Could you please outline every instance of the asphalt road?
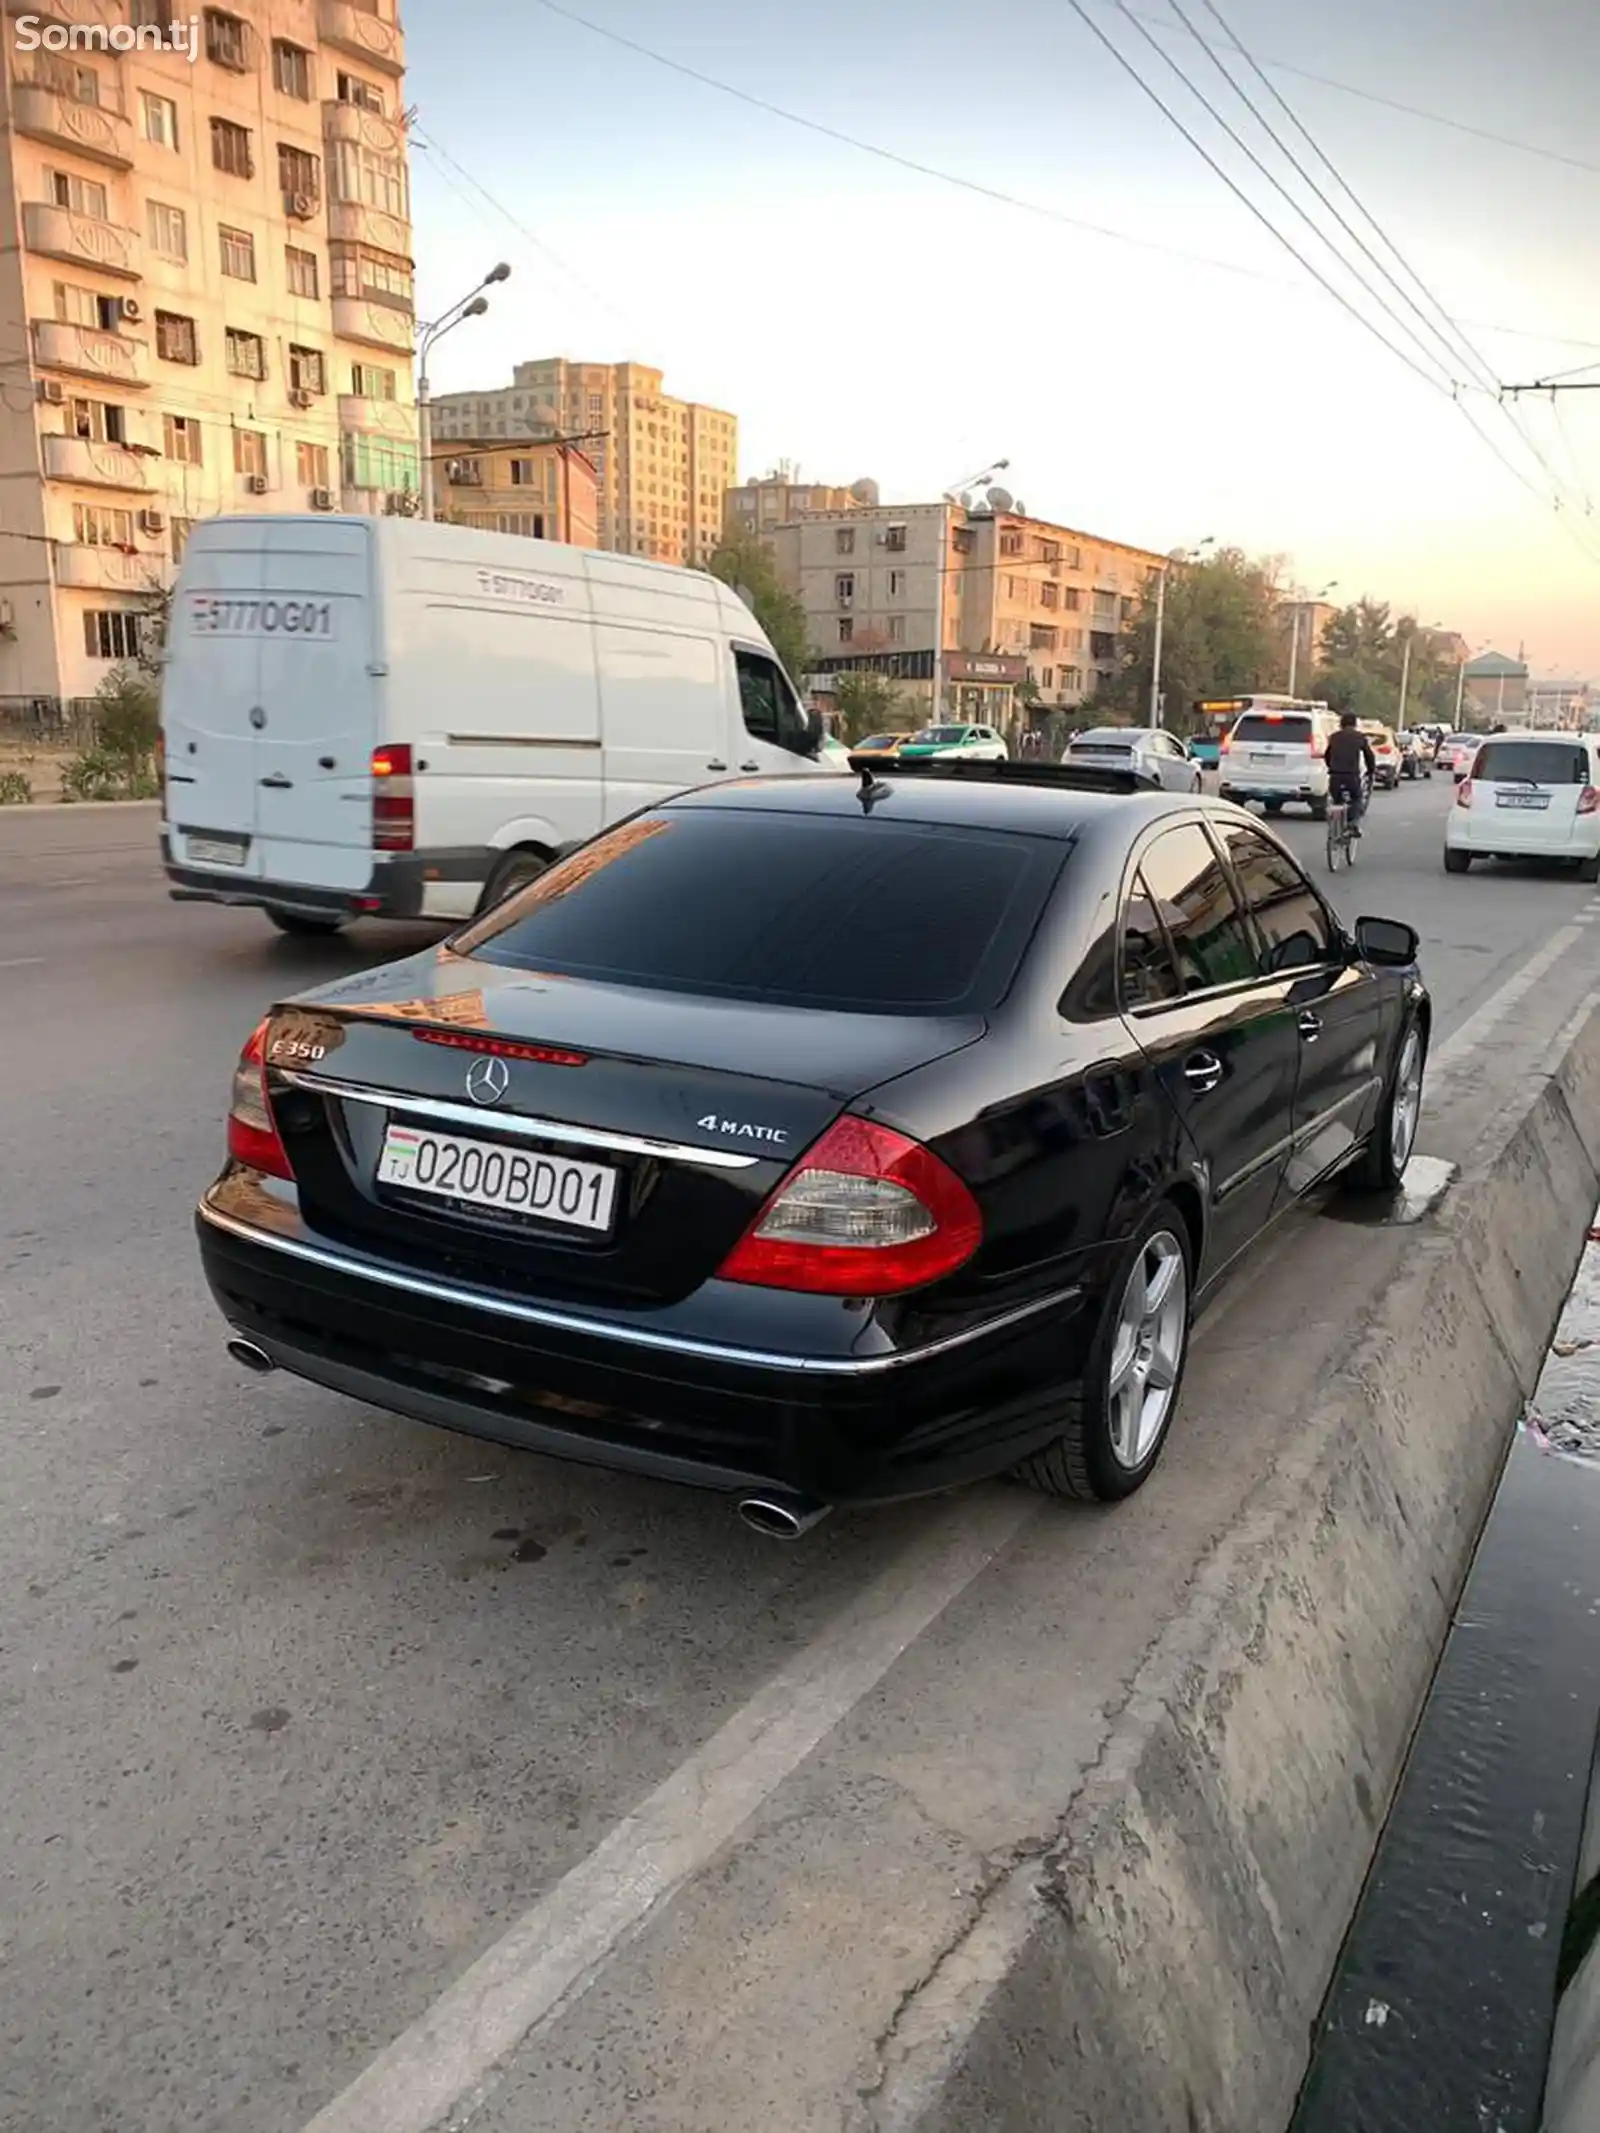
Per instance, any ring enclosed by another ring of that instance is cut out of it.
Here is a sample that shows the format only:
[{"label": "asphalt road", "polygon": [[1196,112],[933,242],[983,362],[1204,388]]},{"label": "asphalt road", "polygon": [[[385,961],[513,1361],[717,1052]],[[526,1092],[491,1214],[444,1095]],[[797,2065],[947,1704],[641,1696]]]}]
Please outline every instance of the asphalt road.
[{"label": "asphalt road", "polygon": [[[297,2133],[547,1891],[578,1871],[620,1822],[847,1610],[913,1568],[969,1520],[970,1578],[1035,1515],[1017,1490],[825,1523],[799,1550],[757,1540],[715,1500],[538,1461],[401,1422],[290,1381],[244,1378],[229,1361],[191,1249],[190,1207],[220,1158],[225,1090],[239,1044],[273,996],[411,947],[423,936],[373,924],[334,944],[287,943],[254,916],[168,903],[155,860],[153,810],[41,810],[0,815],[0,1562],[6,1566],[0,1636],[0,2126],[22,2133]],[[1418,925],[1443,1040],[1458,1031],[1456,1103],[1491,1103],[1515,1038],[1472,1039],[1489,1003],[1541,953],[1572,996],[1600,979],[1593,893],[1568,880],[1505,872],[1446,879],[1439,864],[1448,782],[1377,797],[1357,870],[1334,890],[1345,913],[1386,912]],[[1101,1697],[1142,1647],[1164,1578],[1159,1543],[1185,1505],[1157,1483],[1114,1521],[1050,1517],[1013,1573],[1086,1580],[1085,1609],[1106,1608]],[[1261,1369],[1243,1350],[1197,1382],[1197,1502],[1227,1474],[1228,1367]],[[532,2103],[522,2089],[514,2126],[625,2124],[621,2102]],[[1351,1280],[1367,1247],[1348,1231],[1328,1245]],[[1312,861],[1321,833],[1290,821],[1287,836]]]}]

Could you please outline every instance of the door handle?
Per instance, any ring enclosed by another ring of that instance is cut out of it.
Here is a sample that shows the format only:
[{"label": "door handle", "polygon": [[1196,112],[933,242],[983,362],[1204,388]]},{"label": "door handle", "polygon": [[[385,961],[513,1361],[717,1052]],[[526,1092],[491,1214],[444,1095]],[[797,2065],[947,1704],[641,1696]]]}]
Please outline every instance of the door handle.
[{"label": "door handle", "polygon": [[720,772],[727,770],[727,763],[720,759],[711,759],[705,766],[708,770]]},{"label": "door handle", "polygon": [[1185,1063],[1183,1069],[1184,1079],[1199,1093],[1205,1093],[1215,1088],[1224,1076],[1222,1062],[1215,1054],[1208,1051],[1201,1051],[1192,1055]]},{"label": "door handle", "polygon": [[292,781],[282,773],[276,773],[262,778],[260,782],[263,788],[278,790],[292,789]]},{"label": "door handle", "polygon": [[747,760],[739,766],[742,773],[757,773],[760,769],[759,763],[754,760]]},{"label": "door handle", "polygon": [[1307,1042],[1313,1042],[1320,1036],[1323,1026],[1320,1017],[1310,1010],[1303,1010],[1298,1019],[1298,1027],[1301,1035]]}]

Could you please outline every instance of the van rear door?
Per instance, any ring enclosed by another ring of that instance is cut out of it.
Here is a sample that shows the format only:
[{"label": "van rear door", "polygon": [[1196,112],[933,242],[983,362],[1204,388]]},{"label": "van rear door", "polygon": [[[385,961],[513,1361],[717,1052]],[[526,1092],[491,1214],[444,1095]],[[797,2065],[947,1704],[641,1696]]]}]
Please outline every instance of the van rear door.
[{"label": "van rear door", "polygon": [[371,757],[377,741],[377,682],[372,673],[375,609],[370,528],[359,519],[263,519],[260,595],[249,624],[259,663],[256,820],[262,879],[353,891],[367,887],[373,868]]},{"label": "van rear door", "polygon": [[260,596],[263,557],[252,519],[220,520],[196,529],[186,550],[172,608],[162,690],[162,720],[167,770],[166,815],[174,864],[238,876],[258,877],[256,731],[251,719],[259,705],[259,643],[243,625]]}]

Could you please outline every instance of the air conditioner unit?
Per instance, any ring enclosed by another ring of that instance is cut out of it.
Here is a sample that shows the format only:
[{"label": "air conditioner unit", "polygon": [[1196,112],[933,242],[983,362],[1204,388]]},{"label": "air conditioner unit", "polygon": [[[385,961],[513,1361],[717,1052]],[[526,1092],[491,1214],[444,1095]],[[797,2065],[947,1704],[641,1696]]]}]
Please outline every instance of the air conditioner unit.
[{"label": "air conditioner unit", "polygon": [[66,395],[64,386],[56,381],[47,379],[39,381],[38,392],[39,399],[47,404],[60,406],[65,403]]},{"label": "air conditioner unit", "polygon": [[160,535],[165,529],[165,516],[159,509],[147,508],[139,512],[138,523],[141,531],[150,535]]},{"label": "air conditioner unit", "polygon": [[310,496],[311,508],[320,511],[333,511],[336,507],[336,498],[329,488],[316,488],[311,491]]},{"label": "air conditioner unit", "polygon": [[300,192],[284,195],[285,210],[291,217],[301,220],[312,220],[317,212],[318,203],[316,195]]},{"label": "air conditioner unit", "polygon": [[265,476],[257,474],[248,477],[246,486],[250,494],[263,495],[267,493],[268,483]]},{"label": "air conditioner unit", "polygon": [[140,322],[143,316],[141,307],[136,299],[129,297],[122,297],[120,307],[122,320],[126,323],[133,324]]},{"label": "air conditioner unit", "polygon": [[288,396],[291,406],[303,410],[308,409],[312,406],[314,396],[309,390],[302,388],[296,388],[291,390]]}]

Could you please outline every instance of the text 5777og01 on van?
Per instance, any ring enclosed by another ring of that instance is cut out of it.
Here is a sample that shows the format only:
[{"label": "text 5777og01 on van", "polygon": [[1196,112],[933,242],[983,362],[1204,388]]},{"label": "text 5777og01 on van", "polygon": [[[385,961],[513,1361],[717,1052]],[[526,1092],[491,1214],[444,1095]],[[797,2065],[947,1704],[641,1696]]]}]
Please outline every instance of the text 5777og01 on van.
[{"label": "text 5777og01 on van", "polygon": [[330,601],[195,595],[190,602],[191,623],[197,633],[236,635],[274,634],[331,640],[336,636],[335,611]]}]

